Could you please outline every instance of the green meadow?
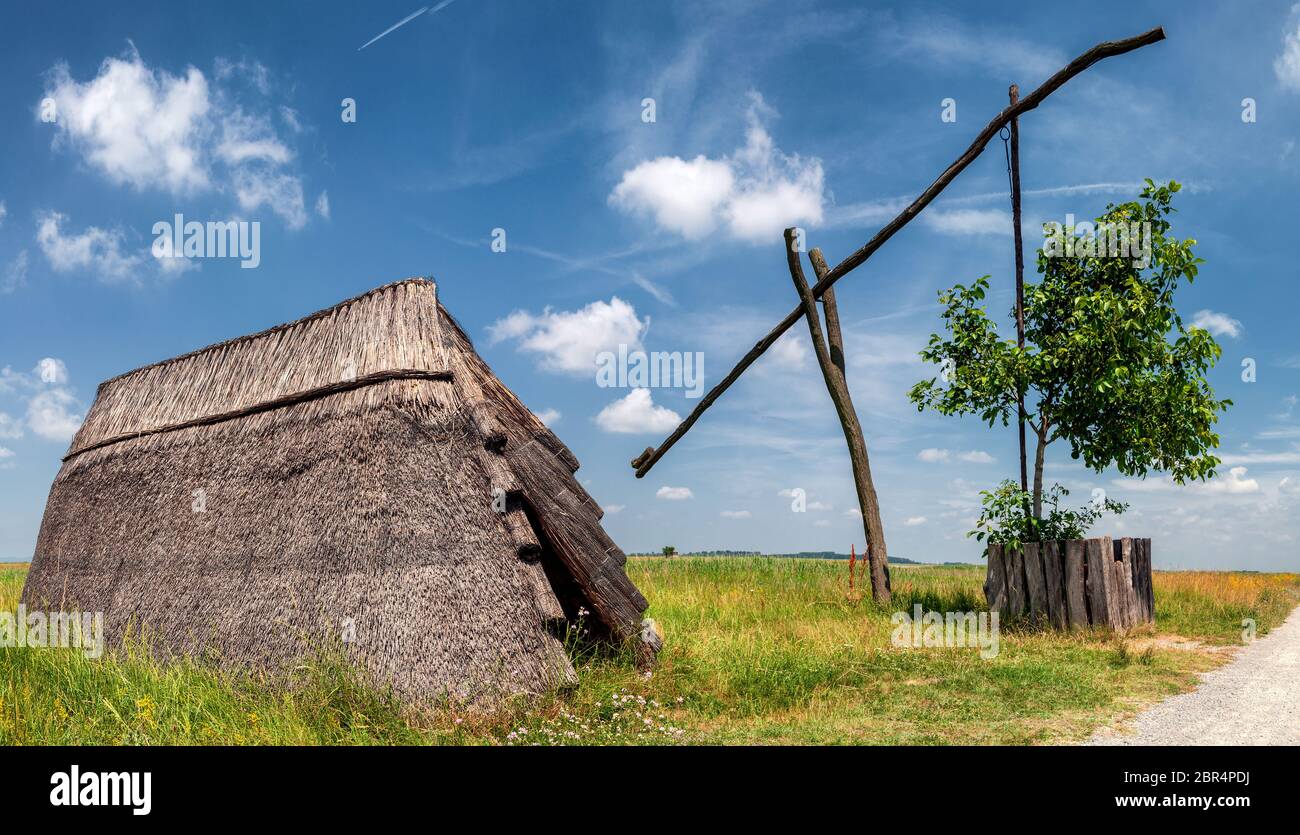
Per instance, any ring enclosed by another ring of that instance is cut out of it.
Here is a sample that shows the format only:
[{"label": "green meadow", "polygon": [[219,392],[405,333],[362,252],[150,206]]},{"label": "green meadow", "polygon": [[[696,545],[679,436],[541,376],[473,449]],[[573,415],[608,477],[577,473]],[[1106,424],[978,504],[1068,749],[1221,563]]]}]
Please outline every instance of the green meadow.
[{"label": "green meadow", "polygon": [[[657,667],[648,674],[638,671],[628,654],[570,641],[581,683],[569,690],[513,701],[488,714],[445,706],[414,709],[369,684],[334,653],[315,650],[293,669],[276,675],[224,672],[193,661],[161,663],[140,646],[127,646],[93,661],[77,650],[0,648],[0,745],[124,744],[128,745],[573,744],[1041,744],[1079,741],[1099,726],[1129,717],[1141,707],[1195,686],[1197,675],[1227,661],[1242,641],[1242,619],[1253,619],[1262,637],[1300,602],[1300,575],[1214,572],[1155,572],[1157,625],[1119,637],[1089,633],[1062,635],[1024,625],[1002,625],[997,656],[983,659],[978,648],[897,648],[891,642],[893,612],[982,610],[983,566],[893,566],[894,602],[883,609],[848,585],[848,563],[814,558],[632,558],[627,572],[652,603],[650,612],[667,639]],[[0,612],[17,608],[26,566],[0,566]]]}]

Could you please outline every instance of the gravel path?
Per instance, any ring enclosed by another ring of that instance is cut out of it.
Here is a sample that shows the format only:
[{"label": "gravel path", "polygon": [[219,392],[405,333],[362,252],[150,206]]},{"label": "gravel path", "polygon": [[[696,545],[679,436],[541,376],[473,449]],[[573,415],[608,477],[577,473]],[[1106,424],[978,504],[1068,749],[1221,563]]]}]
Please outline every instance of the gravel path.
[{"label": "gravel path", "polygon": [[1279,628],[1240,650],[1229,664],[1204,675],[1197,690],[1170,698],[1139,714],[1121,730],[1101,729],[1084,744],[1096,745],[1300,745],[1300,609],[1296,609]]}]

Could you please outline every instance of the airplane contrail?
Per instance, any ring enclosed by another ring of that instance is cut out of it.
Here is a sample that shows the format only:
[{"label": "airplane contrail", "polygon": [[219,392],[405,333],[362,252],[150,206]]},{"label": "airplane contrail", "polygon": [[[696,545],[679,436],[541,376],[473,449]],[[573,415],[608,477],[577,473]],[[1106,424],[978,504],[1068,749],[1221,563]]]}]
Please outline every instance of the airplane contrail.
[{"label": "airplane contrail", "polygon": [[357,49],[360,51],[421,15],[426,13],[433,14],[451,4],[454,0],[444,0],[431,8],[427,6],[422,7],[387,29]]}]

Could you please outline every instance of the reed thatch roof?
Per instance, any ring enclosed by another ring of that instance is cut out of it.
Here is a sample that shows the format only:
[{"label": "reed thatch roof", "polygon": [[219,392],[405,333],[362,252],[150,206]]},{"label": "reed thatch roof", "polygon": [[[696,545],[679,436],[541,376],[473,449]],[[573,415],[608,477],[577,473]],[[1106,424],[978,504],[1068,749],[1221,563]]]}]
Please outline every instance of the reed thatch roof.
[{"label": "reed thatch roof", "polygon": [[[301,656],[314,635],[337,634],[364,668],[408,698],[483,701],[511,692],[535,692],[571,680],[575,674],[556,632],[586,608],[588,626],[615,641],[639,640],[646,601],[625,575],[625,556],[598,523],[603,512],[573,476],[579,464],[570,451],[497,379],[438,301],[434,281],[416,278],[384,286],[300,320],[129,372],[103,383],[51,489],[23,599],[27,606],[103,612],[110,645],[134,629],[165,653],[212,653],[226,663],[280,668]],[[493,491],[504,491],[504,513]]]}]

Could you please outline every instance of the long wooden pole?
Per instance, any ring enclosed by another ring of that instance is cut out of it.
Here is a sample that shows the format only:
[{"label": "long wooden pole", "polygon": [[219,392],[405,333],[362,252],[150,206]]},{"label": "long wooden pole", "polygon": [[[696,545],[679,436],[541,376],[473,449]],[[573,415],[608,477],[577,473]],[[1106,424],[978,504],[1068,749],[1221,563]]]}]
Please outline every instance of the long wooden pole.
[{"label": "long wooden pole", "polygon": [[[1025,344],[1024,296],[1024,265],[1021,220],[1021,189],[1019,167],[1019,145],[1018,118],[1013,118],[1010,123],[1010,153],[1009,158],[1015,255],[1016,305],[1017,345],[1022,351]],[[1025,393],[1022,387],[1018,393],[1018,423],[1020,478],[1022,494],[1028,491],[1028,470],[1027,466]],[[1012,84],[1009,89],[1010,104],[1014,107],[1019,97],[1018,85]]]},{"label": "long wooden pole", "polygon": [[[849,272],[864,262],[882,245],[933,201],[983,150],[987,144],[1011,119],[1036,108],[1048,96],[1074,77],[1104,58],[1120,55],[1163,40],[1166,36],[1160,26],[1145,33],[1125,40],[1100,43],[1078,57],[1052,76],[1029,95],[1002,111],[982,130],[964,153],[955,161],[914,201],[864,245],[831,270],[810,289],[814,298],[820,298],[828,288]],[[632,462],[637,478],[644,477],[654,465],[694,424],[699,418],[735,381],[751,365],[803,316],[802,306],[798,306],[752,348],[725,377],[706,394],[682,423],[656,448],[649,447]]]}]

